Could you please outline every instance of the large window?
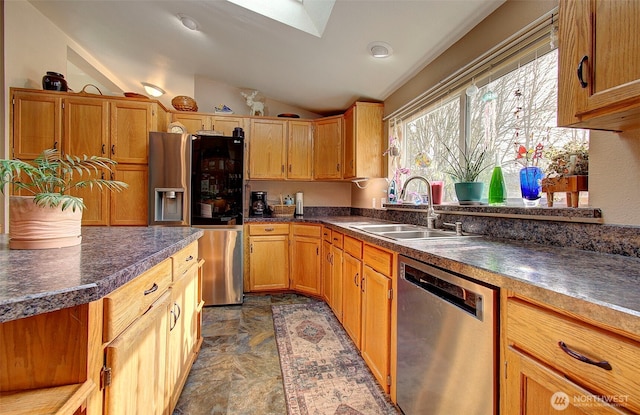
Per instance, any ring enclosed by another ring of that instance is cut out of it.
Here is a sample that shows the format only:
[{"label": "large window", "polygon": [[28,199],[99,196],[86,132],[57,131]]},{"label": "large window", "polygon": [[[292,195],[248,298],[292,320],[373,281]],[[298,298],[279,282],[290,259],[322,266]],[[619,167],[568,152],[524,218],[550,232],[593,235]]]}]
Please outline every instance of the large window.
[{"label": "large window", "polygon": [[[544,146],[543,154],[548,155],[548,150],[561,148],[569,144],[575,147],[588,146],[588,131],[555,127],[557,107],[557,48],[539,55],[538,50],[527,55],[522,52],[519,57],[494,68],[479,79],[470,79],[455,90],[438,96],[421,109],[408,115],[390,120],[390,134],[399,148],[399,156],[392,159],[390,174],[401,182],[411,175],[422,175],[431,180],[442,180],[444,184],[443,202],[456,201],[450,170],[451,153],[486,150],[486,168],[477,179],[486,184],[484,196],[486,200],[492,169],[497,163],[502,166],[507,188],[509,205],[521,205],[518,173],[523,166],[524,158],[516,159],[517,150],[523,147],[532,152],[539,143]],[[548,156],[534,162],[544,169],[548,162]],[[424,193],[424,188],[410,189]],[[563,200],[557,198],[556,203],[562,204]]]}]

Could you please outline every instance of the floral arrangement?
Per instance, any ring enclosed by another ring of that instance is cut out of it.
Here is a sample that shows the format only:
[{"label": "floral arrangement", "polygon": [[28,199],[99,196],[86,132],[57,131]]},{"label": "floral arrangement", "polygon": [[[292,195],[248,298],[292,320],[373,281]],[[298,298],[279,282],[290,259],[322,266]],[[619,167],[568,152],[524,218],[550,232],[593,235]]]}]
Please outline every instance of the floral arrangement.
[{"label": "floral arrangement", "polygon": [[516,161],[524,167],[538,166],[539,161],[543,158],[543,152],[544,146],[542,143],[538,143],[535,147],[528,148],[521,144],[517,142],[513,144],[515,144],[516,152]]},{"label": "floral arrangement", "polygon": [[589,161],[588,143],[570,142],[559,148],[551,148],[545,152],[545,157],[549,159],[549,165],[547,168],[547,177],[560,177],[570,175],[588,175]]}]

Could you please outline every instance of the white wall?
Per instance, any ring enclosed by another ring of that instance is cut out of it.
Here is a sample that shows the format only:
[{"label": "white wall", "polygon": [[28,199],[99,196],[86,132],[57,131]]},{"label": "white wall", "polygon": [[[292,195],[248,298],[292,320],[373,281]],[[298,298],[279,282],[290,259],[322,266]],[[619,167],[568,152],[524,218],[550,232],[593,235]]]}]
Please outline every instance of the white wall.
[{"label": "white wall", "polygon": [[590,135],[589,166],[589,196],[591,205],[602,209],[605,223],[627,225],[640,225],[640,131],[635,131],[619,134],[597,131],[592,131]]},{"label": "white wall", "polygon": [[[214,107],[224,104],[231,108],[235,114],[244,115],[249,115],[249,108],[246,104],[245,99],[241,96],[241,92],[252,92],[248,90],[239,89],[203,76],[195,76],[195,96],[193,97],[196,101],[200,112],[214,112]],[[291,113],[298,114],[302,118],[312,119],[319,118],[319,114],[307,111],[300,108],[291,106],[275,100],[267,98],[265,101],[266,106],[265,111],[265,116],[276,116],[282,113]]]}]

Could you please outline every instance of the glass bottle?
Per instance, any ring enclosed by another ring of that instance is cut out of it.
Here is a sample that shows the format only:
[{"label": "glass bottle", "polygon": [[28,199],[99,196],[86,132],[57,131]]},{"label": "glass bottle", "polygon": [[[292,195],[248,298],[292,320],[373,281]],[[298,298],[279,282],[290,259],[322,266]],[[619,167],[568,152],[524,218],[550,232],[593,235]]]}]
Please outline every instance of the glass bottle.
[{"label": "glass bottle", "polygon": [[489,205],[501,205],[505,204],[506,199],[507,195],[506,187],[502,170],[499,160],[496,160],[496,164],[493,170],[489,186],[488,201]]}]

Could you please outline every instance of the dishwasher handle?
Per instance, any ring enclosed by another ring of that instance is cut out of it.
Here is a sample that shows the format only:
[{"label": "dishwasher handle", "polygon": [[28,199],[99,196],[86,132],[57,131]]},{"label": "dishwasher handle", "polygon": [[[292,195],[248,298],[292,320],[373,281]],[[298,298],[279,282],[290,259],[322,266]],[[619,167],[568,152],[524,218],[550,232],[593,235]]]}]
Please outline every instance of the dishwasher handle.
[{"label": "dishwasher handle", "polygon": [[412,267],[407,264],[403,264],[401,275],[405,280],[431,293],[437,297],[451,304],[481,320],[483,319],[483,295],[476,292],[444,279],[440,278],[432,273]]}]

